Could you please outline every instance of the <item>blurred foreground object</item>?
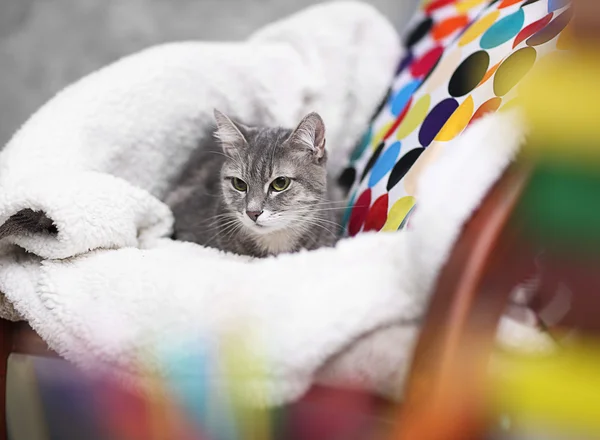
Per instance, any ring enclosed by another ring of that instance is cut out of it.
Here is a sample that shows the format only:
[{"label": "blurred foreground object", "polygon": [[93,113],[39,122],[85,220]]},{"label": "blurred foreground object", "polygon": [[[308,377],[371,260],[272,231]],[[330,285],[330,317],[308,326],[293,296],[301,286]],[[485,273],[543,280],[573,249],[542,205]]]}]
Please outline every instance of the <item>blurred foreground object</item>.
[{"label": "blurred foreground object", "polygon": [[[600,434],[600,352],[595,344],[566,351],[565,346],[580,347],[579,338],[597,336],[600,332],[600,168],[600,111],[598,107],[600,68],[600,4],[595,0],[573,1],[574,20],[560,38],[569,50],[552,53],[540,62],[521,86],[519,99],[531,131],[521,155],[497,183],[467,225],[438,281],[415,356],[405,404],[400,415],[394,440],[441,440],[490,438],[490,432],[505,438],[514,438],[524,433],[511,431],[503,411],[509,408],[516,417],[552,430],[557,425],[566,429],[566,438],[576,438],[575,434]],[[537,273],[528,304],[536,312],[542,326],[557,342],[557,352],[546,359],[520,360],[512,365],[501,362],[494,364],[502,379],[490,373],[490,360],[494,359],[495,337],[499,321],[515,287]],[[547,425],[543,422],[553,419],[556,423]]]},{"label": "blurred foreground object", "polygon": [[565,438],[574,438],[583,435],[587,438],[600,438],[600,345],[600,339],[592,339],[572,347],[564,347],[556,355],[537,358],[507,357],[499,365],[497,377],[493,380],[490,394],[492,406],[497,414],[503,414],[505,419],[510,420],[510,429],[517,431],[528,431],[532,425],[550,432],[562,432]]}]

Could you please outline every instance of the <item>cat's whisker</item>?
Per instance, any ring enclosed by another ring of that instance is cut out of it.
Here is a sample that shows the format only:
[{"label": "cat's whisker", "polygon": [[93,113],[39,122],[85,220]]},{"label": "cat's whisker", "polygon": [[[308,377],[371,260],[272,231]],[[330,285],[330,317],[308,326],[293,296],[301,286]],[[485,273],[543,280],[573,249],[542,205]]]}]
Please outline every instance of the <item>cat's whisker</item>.
[{"label": "cat's whisker", "polygon": [[206,243],[206,246],[221,235],[223,234],[227,234],[227,236],[222,238],[226,238],[230,236],[228,233],[231,231],[236,231],[236,228],[240,229],[242,225],[240,221],[235,220],[232,220],[232,221],[223,226],[224,227],[219,228],[218,232],[209,239]]},{"label": "cat's whisker", "polygon": [[234,220],[229,220],[224,222],[220,221],[215,221],[207,224],[205,223],[197,223],[193,226],[196,228],[206,232],[210,232],[212,231],[223,227],[230,223],[230,222]]},{"label": "cat's whisker", "polygon": [[[210,143],[197,164],[189,163],[195,175],[183,177],[187,180],[173,201],[172,210],[176,216],[176,233],[187,234],[200,244],[239,254],[260,257],[305,249],[314,249],[335,243],[339,235],[340,225],[334,221],[337,212],[347,209],[346,201],[328,201],[325,161],[321,160],[325,154],[325,124],[317,113],[308,114],[295,129],[248,126],[231,120],[220,112],[215,111],[217,143]],[[279,191],[272,180],[282,178],[288,180],[295,176],[302,176],[306,181],[299,180],[290,192],[285,193],[289,185]],[[255,220],[256,226],[246,218],[246,213]]]},{"label": "cat's whisker", "polygon": [[336,222],[325,219],[314,218],[312,219],[308,218],[304,215],[301,215],[297,217],[296,224],[311,225],[318,223],[322,225],[324,225],[332,227],[336,229],[340,229],[340,225]]},{"label": "cat's whisker", "polygon": [[296,217],[295,219],[297,222],[297,226],[301,228],[307,232],[312,232],[312,227],[319,227],[330,233],[333,236],[337,236],[338,234],[332,231],[325,225],[330,225],[336,227],[334,228],[340,229],[342,226],[334,222],[323,219],[308,219],[304,217]]},{"label": "cat's whisker", "polygon": [[323,201],[319,201],[316,203],[311,204],[311,206],[331,205],[347,205],[347,201],[329,201],[321,200]]},{"label": "cat's whisker", "polygon": [[[219,220],[226,219],[236,219],[235,214],[231,212],[226,212],[224,213],[223,213],[208,217],[208,218],[201,220],[201,222],[206,222],[211,221],[211,223],[214,223]],[[203,224],[199,222],[197,225]]]},{"label": "cat's whisker", "polygon": [[227,235],[223,237],[226,240],[230,238],[242,228],[243,224],[240,222],[236,225],[235,225],[231,228],[230,229],[229,233],[227,233]]},{"label": "cat's whisker", "polygon": [[204,230],[208,231],[219,228],[224,228],[232,224],[238,223],[238,219],[230,216],[230,217],[222,219],[221,221],[214,222],[212,222],[216,224],[212,225],[206,225],[208,226],[212,226],[209,228]]},{"label": "cat's whisker", "polygon": [[303,230],[304,234],[310,235],[312,237],[316,236],[315,229],[313,228],[317,227],[322,229],[332,236],[337,238],[337,234],[332,231],[326,227],[322,225],[305,225],[302,230]]},{"label": "cat's whisker", "polygon": [[338,226],[342,226],[339,223],[332,220],[322,218],[318,217],[308,217],[304,214],[312,213],[316,211],[293,211],[292,214],[297,216],[300,222],[320,221]]},{"label": "cat's whisker", "polygon": [[223,224],[223,220],[226,223],[233,220],[238,220],[229,216],[222,216],[224,217],[217,218],[210,222],[211,223],[206,224],[206,226],[219,226]]},{"label": "cat's whisker", "polygon": [[241,170],[243,170],[243,161],[240,154],[236,151],[237,155],[237,159],[234,158],[224,153],[217,151],[208,151],[209,154],[212,154],[219,155],[231,161]]},{"label": "cat's whisker", "polygon": [[338,207],[336,208],[317,208],[301,210],[288,211],[286,212],[291,212],[304,214],[309,213],[315,213],[331,211],[341,211],[347,209],[344,207]]},{"label": "cat's whisker", "polygon": [[317,224],[322,225],[327,225],[337,227],[338,227],[342,226],[335,222],[323,219],[305,219],[304,222],[306,224],[313,225]]}]

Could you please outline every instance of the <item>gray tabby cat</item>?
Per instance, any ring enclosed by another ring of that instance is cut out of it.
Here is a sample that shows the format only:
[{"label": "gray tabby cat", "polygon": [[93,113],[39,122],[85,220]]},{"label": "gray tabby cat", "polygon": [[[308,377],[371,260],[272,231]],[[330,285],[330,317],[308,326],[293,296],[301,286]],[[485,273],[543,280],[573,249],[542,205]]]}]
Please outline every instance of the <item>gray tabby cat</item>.
[{"label": "gray tabby cat", "polygon": [[317,113],[311,113],[304,118],[295,130],[281,128],[249,127],[233,121],[215,109],[217,128],[215,135],[217,142],[208,142],[201,147],[182,183],[167,199],[175,217],[175,239],[188,241],[242,255],[262,257],[334,245],[338,238],[337,209],[331,207],[328,197],[324,122]]}]

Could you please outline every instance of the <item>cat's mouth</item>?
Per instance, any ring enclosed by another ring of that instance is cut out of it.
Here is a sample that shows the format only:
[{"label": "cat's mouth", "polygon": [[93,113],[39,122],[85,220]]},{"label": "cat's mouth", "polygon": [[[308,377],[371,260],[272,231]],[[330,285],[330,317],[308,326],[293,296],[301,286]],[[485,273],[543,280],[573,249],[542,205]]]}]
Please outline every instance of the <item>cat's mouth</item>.
[{"label": "cat's mouth", "polygon": [[240,214],[240,219],[241,221],[247,229],[258,234],[266,234],[284,229],[287,225],[283,219],[275,217],[270,211],[266,211],[254,220],[244,214]]},{"label": "cat's mouth", "polygon": [[278,230],[279,228],[275,227],[271,224],[266,224],[257,222],[250,225],[251,229],[256,232],[263,234],[264,234]]},{"label": "cat's mouth", "polygon": [[245,226],[252,232],[259,235],[267,235],[271,233],[278,232],[286,229],[286,225],[281,222],[265,221],[261,221],[260,218],[257,222],[249,221],[244,221]]}]

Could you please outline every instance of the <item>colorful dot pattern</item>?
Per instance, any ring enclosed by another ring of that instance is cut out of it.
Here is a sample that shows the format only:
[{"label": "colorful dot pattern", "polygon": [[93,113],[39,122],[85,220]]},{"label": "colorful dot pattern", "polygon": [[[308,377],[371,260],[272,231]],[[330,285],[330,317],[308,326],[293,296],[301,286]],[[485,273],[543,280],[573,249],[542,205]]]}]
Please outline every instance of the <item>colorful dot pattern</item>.
[{"label": "colorful dot pattern", "polygon": [[452,148],[459,144],[451,144],[475,121],[488,114],[504,110],[515,105],[518,86],[540,59],[555,51],[568,49],[570,40],[568,35],[571,10],[567,0],[429,0],[424,2],[410,24],[404,39],[406,53],[399,65],[394,82],[362,141],[353,153],[344,175],[353,179],[350,199],[343,222],[345,234],[350,236],[369,231],[394,231],[407,227],[417,204],[414,184],[407,184],[407,174],[414,183],[413,166],[434,143]]}]

